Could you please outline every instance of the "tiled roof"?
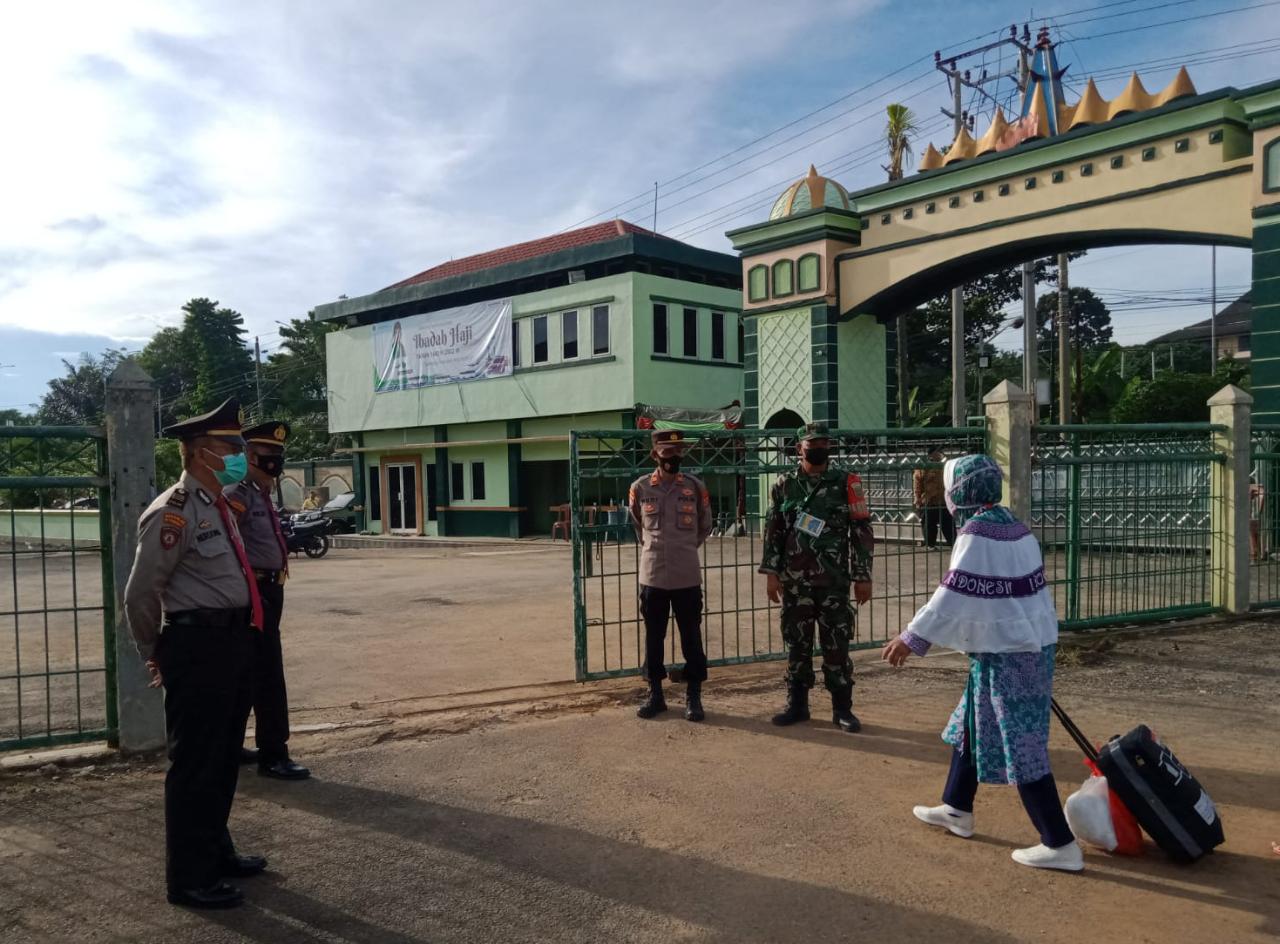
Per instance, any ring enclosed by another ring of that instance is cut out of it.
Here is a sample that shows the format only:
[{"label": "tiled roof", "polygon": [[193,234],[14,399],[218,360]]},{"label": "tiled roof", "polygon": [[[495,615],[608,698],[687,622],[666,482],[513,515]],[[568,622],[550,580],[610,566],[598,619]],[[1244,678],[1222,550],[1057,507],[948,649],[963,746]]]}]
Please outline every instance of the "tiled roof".
[{"label": "tiled roof", "polygon": [[[1222,337],[1251,334],[1252,314],[1251,292],[1246,292],[1235,301],[1217,313],[1213,332]],[[1209,339],[1211,335],[1210,323],[1207,319],[1184,328],[1173,331],[1153,339],[1149,344],[1162,344],[1203,339]]]},{"label": "tiled roof", "polygon": [[630,234],[656,235],[651,231],[619,219],[609,221],[449,261],[435,266],[390,286],[394,288],[423,283],[480,271],[537,257],[615,239]]}]

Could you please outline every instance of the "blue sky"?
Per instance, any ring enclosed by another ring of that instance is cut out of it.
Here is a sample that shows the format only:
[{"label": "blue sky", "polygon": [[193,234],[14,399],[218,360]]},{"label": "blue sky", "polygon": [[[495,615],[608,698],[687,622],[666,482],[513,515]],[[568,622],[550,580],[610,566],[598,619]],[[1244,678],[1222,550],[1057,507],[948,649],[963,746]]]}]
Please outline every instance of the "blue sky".
[{"label": "blue sky", "polygon": [[[652,182],[661,180],[658,229],[700,245],[727,250],[723,231],[763,218],[775,192],[814,163],[853,190],[883,178],[878,145],[884,103],[905,100],[932,130],[949,93],[931,67],[932,51],[1029,21],[1025,4],[862,0],[582,2],[220,2],[121,0],[113,3],[26,4],[6,11],[8,34],[23,37],[0,58],[1,113],[9,142],[0,159],[0,366],[0,409],[34,402],[65,356],[117,346],[137,348],[156,328],[175,323],[186,299],[207,295],[241,311],[268,351],[278,343],[274,323],[344,294],[364,294],[446,259],[550,233],[618,211],[645,226],[652,220]],[[1264,0],[1060,1],[1040,7],[1031,25],[1058,24],[1070,77],[1099,73],[1104,97],[1123,87],[1125,67],[1137,63],[1149,89],[1161,88],[1184,58],[1200,91],[1280,78],[1280,5]],[[1094,253],[1076,267],[1074,281],[1107,290],[1187,292],[1210,285],[1208,248],[1131,247]],[[1132,344],[1209,314],[1206,308],[1129,309],[1117,316],[1117,339]],[[1248,282],[1248,253],[1234,249],[1218,252],[1218,280],[1223,298]],[[798,118],[796,124],[756,145],[754,140]],[[940,130],[920,140],[944,144],[950,133]]]}]

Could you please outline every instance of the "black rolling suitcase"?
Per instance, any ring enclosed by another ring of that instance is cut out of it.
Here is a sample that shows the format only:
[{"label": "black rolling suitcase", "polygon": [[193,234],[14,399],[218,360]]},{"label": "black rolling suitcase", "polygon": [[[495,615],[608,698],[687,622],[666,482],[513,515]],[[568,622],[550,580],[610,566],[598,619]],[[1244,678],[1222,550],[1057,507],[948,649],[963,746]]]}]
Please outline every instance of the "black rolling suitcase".
[{"label": "black rolling suitcase", "polygon": [[1209,795],[1169,748],[1157,741],[1147,726],[1140,725],[1125,735],[1113,739],[1099,749],[1097,762],[1108,783],[1159,847],[1176,860],[1194,862],[1224,841],[1222,821]]},{"label": "black rolling suitcase", "polygon": [[[1224,841],[1223,825],[1213,802],[1195,778],[1168,748],[1157,740],[1146,725],[1140,725],[1124,735],[1115,737],[1097,750],[1095,760],[1108,785],[1162,850],[1178,861],[1194,862]],[[1054,711],[1078,744],[1088,745],[1073,723],[1054,700]]]}]

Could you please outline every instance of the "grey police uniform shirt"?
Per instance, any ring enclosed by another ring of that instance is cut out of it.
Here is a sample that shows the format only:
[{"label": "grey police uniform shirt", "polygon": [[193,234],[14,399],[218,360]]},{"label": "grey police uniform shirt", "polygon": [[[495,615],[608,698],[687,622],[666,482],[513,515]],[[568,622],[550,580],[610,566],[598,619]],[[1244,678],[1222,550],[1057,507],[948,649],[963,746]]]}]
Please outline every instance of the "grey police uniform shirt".
[{"label": "grey police uniform shirt", "polygon": [[712,531],[712,519],[709,496],[705,483],[688,473],[679,473],[671,480],[663,482],[656,471],[637,479],[630,488],[628,502],[630,514],[642,542],[639,566],[639,584],[662,589],[681,589],[699,586],[701,582],[701,563],[698,550]]},{"label": "grey police uniform shirt", "polygon": [[185,472],[178,483],[161,494],[139,518],[137,551],[124,596],[125,615],[136,646],[145,660],[154,654],[162,626],[162,612],[172,613],[195,609],[241,608],[251,606],[249,584],[213,496],[190,474]]},{"label": "grey police uniform shirt", "polygon": [[246,481],[225,490],[224,494],[236,516],[250,566],[256,569],[278,571],[284,569],[285,563],[279,539],[272,521],[272,508],[269,497],[258,486]]}]

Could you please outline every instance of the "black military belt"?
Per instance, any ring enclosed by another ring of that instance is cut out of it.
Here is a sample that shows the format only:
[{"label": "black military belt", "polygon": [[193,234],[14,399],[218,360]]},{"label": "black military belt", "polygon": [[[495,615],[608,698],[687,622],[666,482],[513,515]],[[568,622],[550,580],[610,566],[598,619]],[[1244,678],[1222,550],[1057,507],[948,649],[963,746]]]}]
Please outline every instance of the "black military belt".
[{"label": "black military belt", "polygon": [[241,625],[247,626],[251,617],[251,607],[241,608],[216,608],[184,610],[165,614],[165,626],[230,627]]},{"label": "black military belt", "polygon": [[270,583],[274,584],[283,582],[283,570],[274,570],[254,568],[254,573],[258,581]]}]

